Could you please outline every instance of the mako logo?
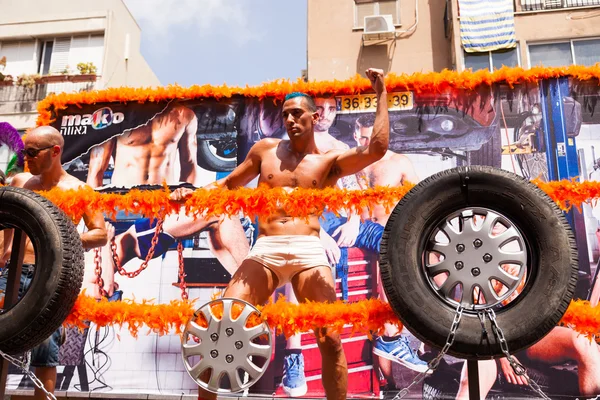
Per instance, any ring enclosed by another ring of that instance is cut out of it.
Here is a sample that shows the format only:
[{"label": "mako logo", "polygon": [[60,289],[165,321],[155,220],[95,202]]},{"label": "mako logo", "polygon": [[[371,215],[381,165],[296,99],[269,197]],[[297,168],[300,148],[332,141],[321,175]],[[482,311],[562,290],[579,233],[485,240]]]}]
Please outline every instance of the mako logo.
[{"label": "mako logo", "polygon": [[124,119],[124,114],[120,112],[114,112],[108,107],[104,107],[97,110],[92,114],[76,115],[66,115],[62,117],[61,126],[61,135],[82,135],[87,134],[88,127],[98,130],[104,129],[113,124],[120,124]]}]

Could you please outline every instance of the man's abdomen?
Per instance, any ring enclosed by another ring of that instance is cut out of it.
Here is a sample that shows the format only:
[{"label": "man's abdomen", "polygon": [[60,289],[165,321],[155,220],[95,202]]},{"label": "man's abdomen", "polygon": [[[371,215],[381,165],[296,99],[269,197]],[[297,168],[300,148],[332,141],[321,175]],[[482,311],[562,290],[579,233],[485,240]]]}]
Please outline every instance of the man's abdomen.
[{"label": "man's abdomen", "polygon": [[129,147],[129,146],[118,152],[114,170],[111,181],[112,184],[117,185],[130,186],[144,184],[151,184],[160,185],[165,181],[172,184],[173,178],[173,172],[172,164],[166,154],[164,147],[160,148],[154,145],[152,151],[146,146]]},{"label": "man's abdomen", "polygon": [[320,228],[318,217],[314,216],[310,216],[307,220],[303,218],[279,217],[259,220],[259,236],[294,235],[319,236]]}]

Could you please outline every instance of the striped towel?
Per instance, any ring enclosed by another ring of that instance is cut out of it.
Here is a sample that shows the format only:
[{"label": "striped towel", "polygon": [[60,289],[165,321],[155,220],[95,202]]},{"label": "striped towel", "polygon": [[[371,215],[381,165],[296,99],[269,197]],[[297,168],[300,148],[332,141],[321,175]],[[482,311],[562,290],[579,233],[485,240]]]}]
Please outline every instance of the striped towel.
[{"label": "striped towel", "polygon": [[501,49],[507,49],[516,47],[513,0],[459,0],[461,41],[465,51],[469,53],[491,51]]}]

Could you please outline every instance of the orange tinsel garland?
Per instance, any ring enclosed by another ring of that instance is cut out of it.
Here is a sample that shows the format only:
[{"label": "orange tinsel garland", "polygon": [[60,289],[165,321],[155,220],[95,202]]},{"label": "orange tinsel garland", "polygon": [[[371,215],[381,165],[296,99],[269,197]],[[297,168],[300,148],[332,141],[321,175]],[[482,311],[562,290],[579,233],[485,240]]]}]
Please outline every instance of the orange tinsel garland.
[{"label": "orange tinsel garland", "polygon": [[588,203],[594,205],[600,197],[600,182],[590,181],[579,182],[574,179],[570,180],[565,180],[544,182],[536,178],[533,182],[544,191],[564,210],[568,210],[573,207],[580,208],[583,203]]},{"label": "orange tinsel garland", "polygon": [[[342,81],[338,80],[305,82],[300,79],[294,82],[287,80],[278,80],[254,87],[237,87],[202,85],[196,85],[186,88],[175,85],[153,88],[141,88],[121,87],[89,92],[51,94],[38,104],[38,126],[50,124],[53,120],[52,113],[71,105],[94,104],[108,102],[155,102],[179,99],[213,98],[217,100],[237,96],[264,98],[269,97],[280,99],[292,91],[302,91],[314,96],[354,94],[371,91],[371,85],[368,80],[357,75],[355,77]],[[600,67],[596,66],[589,67],[573,65],[566,67],[534,67],[529,69],[504,67],[493,72],[486,70],[473,71],[469,70],[461,72],[446,70],[439,72],[404,74],[399,75],[393,74],[386,75],[386,84],[388,91],[405,90],[412,90],[418,93],[426,92],[439,93],[451,88],[460,89],[473,89],[481,85],[491,85],[498,82],[505,82],[512,87],[517,84],[533,82],[543,79],[571,76],[581,81],[600,78]]]},{"label": "orange tinsel garland", "polygon": [[[262,317],[272,328],[288,337],[300,332],[308,332],[317,327],[329,327],[341,333],[345,325],[352,325],[351,332],[369,335],[373,332],[381,332],[385,323],[402,325],[388,304],[376,299],[361,300],[356,302],[346,303],[339,301],[330,304],[310,302],[300,305],[287,302],[283,296],[275,302],[270,302],[266,305],[257,307]],[[181,333],[183,328],[194,312],[194,302],[174,301],[170,303],[154,305],[146,301],[139,303],[128,300],[121,302],[109,302],[105,299],[98,301],[86,295],[80,295],[71,313],[64,324],[83,328],[88,320],[100,326],[122,326],[126,324],[132,335],[137,336],[141,327],[145,326],[154,332],[163,335],[173,330],[177,333]],[[589,337],[600,334],[600,306],[591,307],[589,301],[572,301],[559,325],[567,325],[576,331]]]},{"label": "orange tinsel garland", "polygon": [[[277,205],[284,208],[290,215],[302,217],[314,212],[322,212],[326,207],[333,212],[348,210],[360,211],[365,207],[376,204],[383,205],[390,211],[400,199],[413,186],[408,184],[400,187],[390,188],[381,187],[364,190],[342,190],[334,188],[318,189],[307,189],[299,188],[289,193],[280,188],[270,188],[263,186],[254,189],[242,188],[233,190],[217,189],[212,190],[200,189],[196,190],[183,206],[188,214],[201,214],[206,216],[225,215],[238,215],[241,211],[248,215],[266,216],[271,215]],[[153,217],[179,211],[181,204],[169,200],[170,191],[167,187],[163,190],[142,191],[134,189],[125,194],[117,194],[99,193],[88,187],[75,190],[62,190],[57,188],[39,193],[50,200],[75,220],[79,220],[85,211],[100,211],[112,217],[120,210],[134,214],[140,214],[146,217]]]},{"label": "orange tinsel garland", "polygon": [[[264,186],[257,188],[241,188],[233,190],[217,189],[211,190],[197,189],[183,206],[188,214],[200,214],[208,216],[223,215],[238,215],[241,211],[247,215],[265,216],[270,215],[278,205],[283,206],[292,216],[304,216],[314,212],[319,213],[327,207],[332,213],[347,210],[359,211],[369,206],[382,205],[391,211],[397,203],[414,185],[406,184],[400,187],[379,187],[363,190],[343,190],[335,188],[319,189],[310,189],[298,188],[289,194],[280,188],[269,188]],[[79,220],[85,211],[100,211],[113,218],[118,210],[133,214],[138,214],[148,217],[160,217],[167,213],[177,212],[182,205],[169,200],[170,190],[166,187],[162,190],[142,191],[135,189],[126,194],[115,194],[99,193],[87,187],[76,190],[68,190],[54,189],[40,193],[62,209],[75,220]],[[568,180],[545,182],[534,180],[533,182],[543,190],[564,210],[569,210],[572,206],[579,207],[585,202],[594,203],[600,196],[600,182],[589,181],[579,182]]]}]

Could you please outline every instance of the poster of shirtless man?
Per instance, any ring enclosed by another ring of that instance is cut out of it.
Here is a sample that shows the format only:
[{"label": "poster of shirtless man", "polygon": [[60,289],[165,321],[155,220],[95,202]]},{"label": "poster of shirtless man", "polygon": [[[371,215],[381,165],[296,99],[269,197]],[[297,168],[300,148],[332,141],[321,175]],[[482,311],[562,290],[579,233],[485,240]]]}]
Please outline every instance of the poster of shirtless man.
[{"label": "poster of shirtless man", "polygon": [[65,117],[57,123],[67,142],[74,142],[63,158],[66,169],[74,173],[93,187],[130,188],[142,185],[161,185],[165,182],[169,185],[189,184],[198,187],[213,181],[234,167],[238,161],[235,142],[236,132],[234,125],[236,104],[184,104],[172,102],[162,104],[162,109],[143,108],[139,105],[129,105],[120,112],[115,106],[84,110],[78,114]]}]

